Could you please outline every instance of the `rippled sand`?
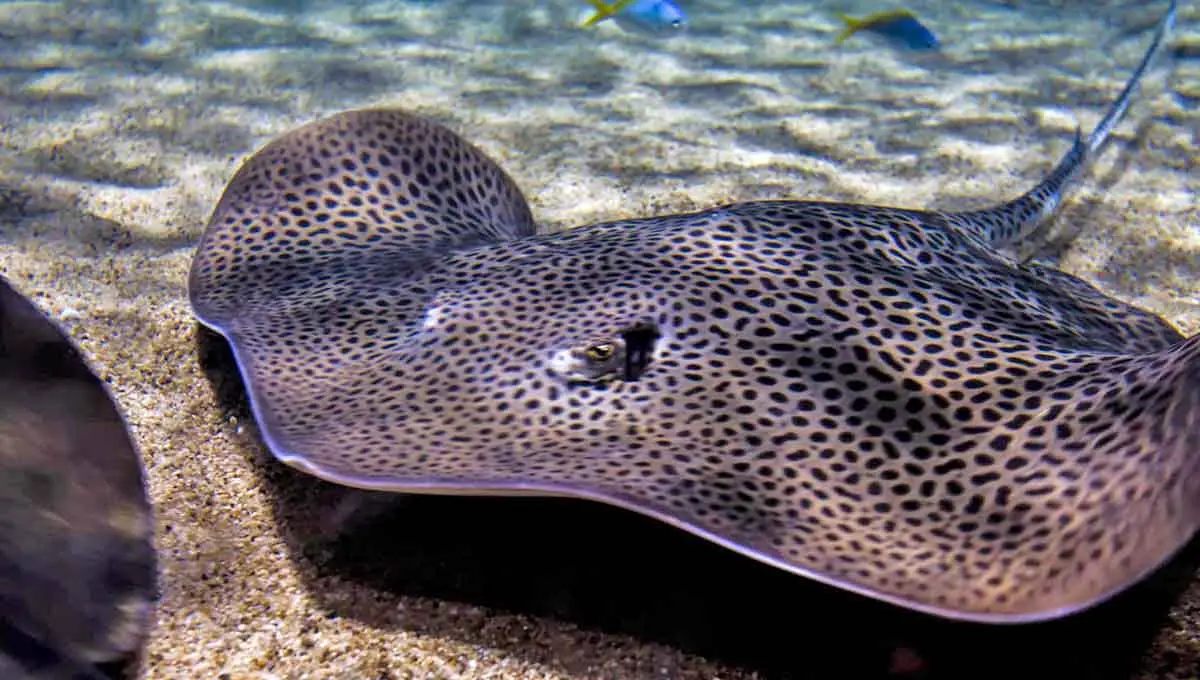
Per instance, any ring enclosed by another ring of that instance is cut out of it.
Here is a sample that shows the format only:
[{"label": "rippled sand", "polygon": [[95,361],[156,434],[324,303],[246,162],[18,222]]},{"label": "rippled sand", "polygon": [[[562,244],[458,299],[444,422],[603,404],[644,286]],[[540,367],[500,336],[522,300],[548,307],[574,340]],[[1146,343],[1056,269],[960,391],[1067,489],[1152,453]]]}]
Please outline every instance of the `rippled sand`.
[{"label": "rippled sand", "polygon": [[[274,464],[258,442],[221,346],[200,340],[185,297],[191,250],[224,185],[245,157],[278,133],[339,110],[372,105],[403,106],[448,124],[494,156],[523,187],[547,229],[759,198],[818,198],[949,209],[978,207],[1029,188],[1066,150],[1077,122],[1090,128],[1139,59],[1161,4],[1037,2],[912,3],[947,45],[943,56],[899,55],[864,37],[832,50],[833,7],[795,2],[758,3],[749,11],[729,0],[686,4],[693,24],[686,34],[664,41],[629,35],[608,24],[586,32],[570,27],[583,3],[448,2],[276,5],[252,2],[0,3],[0,272],[64,326],[111,385],[141,447],[158,516],[162,600],[140,678],[689,678],[836,677],[886,671],[897,647],[914,649],[936,674],[1045,673],[1063,677],[1193,677],[1200,655],[1200,585],[1187,588],[1196,559],[1186,556],[1159,578],[1093,615],[1035,630],[944,625],[807,584],[622,512],[563,501],[412,498],[334,536],[344,493]],[[1120,297],[1160,314],[1189,334],[1200,331],[1200,216],[1197,159],[1200,13],[1194,3],[1181,8],[1175,64],[1157,70],[1111,147],[1065,206],[1038,255]],[[856,13],[876,8],[859,1],[837,6]]]}]

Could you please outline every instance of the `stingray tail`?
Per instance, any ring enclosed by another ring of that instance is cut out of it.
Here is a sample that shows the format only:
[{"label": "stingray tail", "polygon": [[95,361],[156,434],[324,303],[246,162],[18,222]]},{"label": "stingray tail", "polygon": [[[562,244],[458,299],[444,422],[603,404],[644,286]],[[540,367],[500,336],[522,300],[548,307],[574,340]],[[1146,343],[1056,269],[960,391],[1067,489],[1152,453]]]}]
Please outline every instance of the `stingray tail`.
[{"label": "stingray tail", "polygon": [[997,246],[1009,245],[1029,235],[1054,214],[1069,190],[1108,140],[1112,131],[1122,120],[1145,75],[1163,51],[1164,44],[1176,21],[1177,0],[1171,0],[1168,11],[1160,21],[1153,39],[1137,68],[1128,80],[1122,92],[1090,134],[1085,137],[1077,127],[1074,145],[1052,171],[1035,187],[1015,200],[983,210],[944,215],[949,221]]}]

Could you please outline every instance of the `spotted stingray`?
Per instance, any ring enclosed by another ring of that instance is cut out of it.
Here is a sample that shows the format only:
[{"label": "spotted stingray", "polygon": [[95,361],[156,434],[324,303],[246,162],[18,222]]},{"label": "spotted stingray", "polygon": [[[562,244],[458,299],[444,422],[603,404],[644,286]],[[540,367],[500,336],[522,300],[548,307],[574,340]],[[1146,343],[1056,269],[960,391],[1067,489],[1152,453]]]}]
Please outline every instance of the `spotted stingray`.
[{"label": "spotted stingray", "polygon": [[139,459],[121,415],[101,380],[94,375],[67,336],[0,277],[0,678],[7,680],[103,680],[108,677],[93,665],[134,655],[140,650],[150,623],[156,567],[152,538],[153,523]]},{"label": "spotted stingray", "polygon": [[188,285],[198,319],[229,340],[265,443],[278,459],[324,479],[353,487],[414,493],[559,495],[608,503],[656,518],[765,563],[851,591],[943,617],[1001,623],[1062,617],[1105,600],[1156,568],[1192,536],[1200,519],[1200,339],[1186,340],[1163,320],[1110,298],[1074,276],[1014,260],[1000,251],[1044,222],[1117,124],[1175,20],[1173,4],[1137,71],[1104,119],[1030,193],[990,209],[959,214],[829,202],[769,200],[540,234],[519,188],[493,161],[445,127],[395,109],[348,111],[286,133],[255,153],[230,181],[198,245]]}]

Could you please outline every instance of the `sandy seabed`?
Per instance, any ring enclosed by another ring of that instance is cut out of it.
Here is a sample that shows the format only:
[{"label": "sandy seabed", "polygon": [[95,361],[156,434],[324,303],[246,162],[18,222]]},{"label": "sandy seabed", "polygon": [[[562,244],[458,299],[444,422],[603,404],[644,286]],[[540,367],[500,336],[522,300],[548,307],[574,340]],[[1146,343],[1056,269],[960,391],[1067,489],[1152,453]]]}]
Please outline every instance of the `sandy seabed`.
[{"label": "sandy seabed", "polygon": [[[863,38],[833,50],[833,6],[811,3],[692,2],[690,30],[667,41],[627,34],[608,24],[586,31],[572,27],[581,3],[442,2],[316,3],[300,6],[245,2],[73,2],[0,2],[0,272],[65,328],[113,391],[140,447],[157,516],[161,598],[140,678],[700,678],[835,677],[886,672],[898,648],[915,650],[938,678],[1022,672],[1024,676],[1194,678],[1200,661],[1200,583],[1189,587],[1196,560],[1185,555],[1160,578],[1093,616],[1028,633],[942,625],[806,584],[620,512],[563,501],[412,498],[385,508],[338,534],[330,529],[352,495],[281,467],[261,447],[223,350],[197,332],[185,293],[192,249],[225,183],[247,156],[278,133],[343,109],[398,105],[445,123],[488,152],[519,182],[546,230],[762,198],[810,198],[949,209],[974,208],[1017,195],[1037,181],[1067,149],[1075,126],[1093,124],[1141,56],[1161,3],[912,3],[947,45],[942,56],[903,55]],[[1065,206],[1037,255],[1121,298],[1160,314],[1188,334],[1200,332],[1200,175],[1196,169],[1200,90],[1200,7],[1182,7],[1172,62],[1157,70],[1113,143]],[[872,4],[852,1],[836,9],[866,13]]]}]

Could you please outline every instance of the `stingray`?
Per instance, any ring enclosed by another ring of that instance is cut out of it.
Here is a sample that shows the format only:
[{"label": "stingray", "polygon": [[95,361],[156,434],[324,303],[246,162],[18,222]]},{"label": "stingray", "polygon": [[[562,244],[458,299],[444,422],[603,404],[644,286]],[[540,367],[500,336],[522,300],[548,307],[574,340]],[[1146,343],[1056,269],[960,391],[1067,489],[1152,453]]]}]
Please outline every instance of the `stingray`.
[{"label": "stingray", "polygon": [[105,678],[96,665],[134,657],[144,641],[151,617],[156,564],[152,541],[153,522],[140,460],[120,413],[106,389],[68,338],[5,280],[0,277],[0,678],[98,680]]},{"label": "stingray", "polygon": [[947,618],[1021,623],[1060,617],[1093,606],[1148,575],[1193,536],[1200,515],[1200,336],[1188,340],[1163,319],[1106,296],[1078,277],[1014,259],[1004,251],[1046,221],[1118,124],[1175,20],[1173,4],[1126,88],[1091,134],[1082,137],[1037,188],[990,209],[957,213],[818,201],[766,200],[541,234],[515,181],[484,154],[444,126],[403,111],[383,108],[346,111],[287,132],[253,154],[230,180],[199,241],[190,272],[189,297],[197,320],[228,340],[264,443],[277,459],[324,479],[351,487],[407,493],[557,495],[606,503],[650,516],[770,565],[860,594]]}]

